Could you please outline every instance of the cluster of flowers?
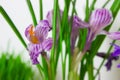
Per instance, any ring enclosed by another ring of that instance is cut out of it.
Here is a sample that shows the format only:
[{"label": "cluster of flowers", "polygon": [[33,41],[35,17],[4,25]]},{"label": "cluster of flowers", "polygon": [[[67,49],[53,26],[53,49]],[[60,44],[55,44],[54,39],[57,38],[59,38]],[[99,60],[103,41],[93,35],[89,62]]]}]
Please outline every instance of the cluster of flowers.
[{"label": "cluster of flowers", "polygon": [[[75,47],[75,43],[77,38],[79,34],[79,29],[83,28],[87,28],[88,29],[88,33],[86,43],[87,47],[86,45],[83,52],[89,50],[90,48],[91,43],[97,35],[103,34],[101,35],[106,35],[110,38],[114,40],[119,40],[120,38],[120,32],[108,32],[103,29],[108,26],[112,22],[113,18],[111,12],[107,9],[101,8],[103,9],[99,9],[95,10],[92,12],[90,17],[89,22],[85,22],[80,19],[77,15],[74,15],[73,18],[71,37],[71,49],[72,51]],[[53,30],[52,29],[52,23],[53,11],[49,11],[46,18],[48,19],[44,20],[41,20],[35,28],[34,30],[33,25],[29,25],[26,29],[25,31],[25,35],[30,42],[28,45],[28,50],[30,54],[30,58],[31,58],[33,64],[37,64],[40,62],[37,59],[40,53],[41,54],[43,52],[49,51],[52,47],[53,42],[52,38],[47,38],[49,31]],[[118,56],[119,53],[120,55],[120,47],[116,45],[113,46],[115,46],[115,50],[112,55],[113,56]],[[59,26],[57,23],[57,27],[56,32],[57,36],[56,38],[60,37],[59,36]],[[63,12],[61,10],[60,12],[60,16],[62,16]],[[68,20],[69,21],[70,21],[69,17]],[[120,65],[119,66],[120,68]]]}]

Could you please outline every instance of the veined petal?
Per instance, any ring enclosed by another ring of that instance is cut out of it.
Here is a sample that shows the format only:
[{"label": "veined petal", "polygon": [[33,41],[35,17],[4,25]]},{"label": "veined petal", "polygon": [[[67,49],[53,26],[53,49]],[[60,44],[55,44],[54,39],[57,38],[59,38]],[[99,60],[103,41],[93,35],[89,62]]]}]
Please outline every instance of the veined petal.
[{"label": "veined petal", "polygon": [[39,64],[38,58],[37,60],[38,55],[34,55],[36,54],[34,52],[30,52],[30,58],[32,62],[32,64]]},{"label": "veined petal", "polygon": [[110,11],[106,9],[98,9],[92,12],[92,13],[89,21],[90,25],[94,32],[98,31],[104,28],[112,22],[112,15]]},{"label": "veined petal", "polygon": [[45,40],[42,44],[43,50],[46,51],[50,51],[51,47],[52,49],[53,42],[52,38],[49,38]]},{"label": "veined petal", "polygon": [[41,44],[47,36],[50,29],[50,28],[49,24],[47,20],[43,20],[41,21],[40,21],[38,25],[36,27],[35,31],[35,35],[38,39]]},{"label": "veined petal", "polygon": [[78,28],[88,28],[89,26],[89,24],[83,21],[77,16],[75,16],[77,15],[73,16],[73,27]]},{"label": "veined petal", "polygon": [[33,44],[31,42],[28,46],[28,50],[30,54],[29,53],[30,57],[30,58],[33,64],[38,64],[39,62],[37,59],[40,53],[41,53],[43,49],[41,45],[42,44]]},{"label": "veined petal", "polygon": [[28,43],[28,51],[31,52],[38,53],[42,52],[43,49],[41,44],[34,44],[30,43],[29,45]]}]

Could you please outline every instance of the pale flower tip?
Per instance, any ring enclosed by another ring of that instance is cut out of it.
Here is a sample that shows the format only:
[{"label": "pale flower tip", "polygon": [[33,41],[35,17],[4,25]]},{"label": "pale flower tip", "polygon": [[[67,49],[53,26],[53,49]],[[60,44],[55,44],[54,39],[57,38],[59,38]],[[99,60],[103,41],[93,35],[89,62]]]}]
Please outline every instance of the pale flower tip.
[{"label": "pale flower tip", "polygon": [[101,8],[103,9],[98,9],[92,12],[90,19],[90,24],[92,27],[96,27],[96,29],[102,29],[109,25],[112,21],[113,20],[111,11],[107,9]]},{"label": "pale flower tip", "polygon": [[106,35],[108,36],[108,37],[114,40],[120,40],[120,32],[112,32]]}]

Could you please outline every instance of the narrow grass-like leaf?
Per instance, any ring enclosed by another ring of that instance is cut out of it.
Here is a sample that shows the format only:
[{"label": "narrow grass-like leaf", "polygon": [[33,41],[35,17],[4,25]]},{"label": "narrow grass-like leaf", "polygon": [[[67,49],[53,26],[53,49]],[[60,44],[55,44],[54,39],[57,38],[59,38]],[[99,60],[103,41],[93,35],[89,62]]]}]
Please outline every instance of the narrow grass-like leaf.
[{"label": "narrow grass-like leaf", "polygon": [[56,27],[57,15],[58,1],[59,0],[54,0],[54,7],[53,5],[54,9],[53,18],[52,27],[53,25],[52,29],[53,29],[52,33],[53,41],[53,45],[51,53],[51,61],[50,59],[51,64],[52,78],[52,80],[55,80],[55,71],[54,66],[55,68],[55,63],[54,59],[55,57],[54,56],[55,52],[56,38]]},{"label": "narrow grass-like leaf", "polygon": [[37,24],[37,22],[35,14],[30,0],[26,0],[30,13],[31,14],[34,26],[38,25]]},{"label": "narrow grass-like leaf", "polygon": [[40,10],[40,20],[44,19],[43,18],[43,7],[42,0],[39,0],[39,4]]},{"label": "narrow grass-like leaf", "polygon": [[23,38],[15,25],[11,19],[6,12],[2,7],[1,5],[0,7],[0,12],[4,18],[10,26],[17,36],[25,48],[27,48],[27,46]]}]

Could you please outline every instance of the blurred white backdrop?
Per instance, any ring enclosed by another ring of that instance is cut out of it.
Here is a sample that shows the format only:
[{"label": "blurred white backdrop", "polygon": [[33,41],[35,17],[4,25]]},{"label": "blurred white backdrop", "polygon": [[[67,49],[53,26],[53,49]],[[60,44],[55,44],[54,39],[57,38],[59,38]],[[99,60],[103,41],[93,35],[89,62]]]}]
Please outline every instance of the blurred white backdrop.
[{"label": "blurred white backdrop", "polygon": [[[28,42],[24,35],[24,31],[27,26],[32,23],[32,20],[25,0],[0,0],[0,5],[2,5],[12,19],[22,35],[26,42],[28,43]],[[3,51],[7,49],[7,46],[10,41],[10,51],[15,50],[16,53],[20,53],[19,52],[23,51],[25,52],[20,55],[22,55],[24,60],[26,61],[30,61],[28,53],[24,48],[14,33],[11,29],[10,27],[1,15],[0,16],[0,51]],[[101,80],[120,80],[120,69],[117,69],[116,66],[119,62],[120,64],[120,60],[119,60],[113,63],[112,71],[107,72],[105,67],[102,67],[101,74]],[[85,0],[77,0],[76,8],[79,16],[80,18],[84,19],[85,2]],[[46,15],[49,10],[52,10],[53,6],[53,0],[43,0],[43,16],[45,20],[46,16]],[[39,20],[39,4],[38,0],[31,0],[33,5],[34,9],[37,19],[38,22]],[[106,52],[108,48],[109,44],[112,41],[107,38],[102,46],[102,48],[98,51]],[[115,27],[112,27],[111,31],[116,31],[120,25],[119,20],[120,22],[120,13],[119,13],[116,20],[115,21],[113,25]],[[106,0],[98,0],[96,5],[95,8],[101,8],[101,7]],[[96,69],[97,68],[102,60],[102,59],[99,58],[97,56],[94,61],[95,65]],[[61,10],[62,9],[64,8],[64,3],[63,5],[64,0],[59,0]],[[114,0],[111,0],[111,2],[105,7],[109,9],[111,5]],[[61,74],[59,73],[58,77],[62,77],[61,76]],[[60,63],[58,68],[62,68],[61,67]],[[61,70],[59,69],[57,70],[61,72]],[[90,0],[90,4],[92,1],[93,0]],[[118,42],[120,42],[119,40]],[[87,76],[86,79],[87,80]],[[57,78],[59,79],[61,78]]]}]

